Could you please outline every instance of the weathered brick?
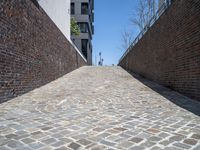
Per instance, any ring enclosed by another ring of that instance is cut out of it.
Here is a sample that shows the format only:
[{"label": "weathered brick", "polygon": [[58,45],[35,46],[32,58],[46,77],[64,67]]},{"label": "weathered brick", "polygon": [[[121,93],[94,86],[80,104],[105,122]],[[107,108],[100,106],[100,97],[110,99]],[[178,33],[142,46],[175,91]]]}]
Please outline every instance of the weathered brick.
[{"label": "weathered brick", "polygon": [[23,0],[19,0],[14,2],[11,0],[2,0],[0,3],[0,16],[1,20],[0,25],[0,87],[1,90],[0,95],[0,103],[8,100],[14,97],[25,93],[52,81],[72,71],[72,70],[87,64],[84,60],[51,20],[41,8],[37,7],[29,0],[25,1]]},{"label": "weathered brick", "polygon": [[155,23],[145,34],[140,40],[129,52],[122,60],[119,64],[121,66],[125,69],[139,74],[149,79],[157,82],[163,85],[171,88],[185,95],[200,101],[200,37],[200,28],[199,30],[200,22],[200,1],[188,0],[186,1],[174,0],[173,4],[170,7]]}]

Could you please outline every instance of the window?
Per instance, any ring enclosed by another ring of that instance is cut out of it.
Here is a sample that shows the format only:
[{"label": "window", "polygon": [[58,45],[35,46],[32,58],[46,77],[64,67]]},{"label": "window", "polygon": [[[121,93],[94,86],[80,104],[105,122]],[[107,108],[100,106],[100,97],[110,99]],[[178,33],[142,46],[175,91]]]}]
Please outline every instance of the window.
[{"label": "window", "polygon": [[88,14],[89,13],[88,8],[88,3],[81,3],[81,14]]},{"label": "window", "polygon": [[86,59],[87,59],[87,51],[88,39],[83,39],[81,40],[82,46],[82,52]]},{"label": "window", "polygon": [[83,22],[79,22],[78,25],[80,29],[80,32],[83,33],[88,33],[89,31],[88,23]]},{"label": "window", "polygon": [[71,13],[72,15],[75,14],[75,4],[73,3],[71,3]]}]

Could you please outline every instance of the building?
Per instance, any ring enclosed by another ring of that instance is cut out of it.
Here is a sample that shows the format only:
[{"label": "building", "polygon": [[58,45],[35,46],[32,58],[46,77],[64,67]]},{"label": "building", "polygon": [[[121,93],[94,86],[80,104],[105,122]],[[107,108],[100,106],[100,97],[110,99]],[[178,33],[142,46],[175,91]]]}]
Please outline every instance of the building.
[{"label": "building", "polygon": [[[43,0],[31,0],[34,2],[38,2],[40,6],[46,13],[56,25],[69,41],[74,45],[76,50],[82,55],[84,56],[87,61],[88,65],[92,65],[92,44],[91,39],[92,41],[92,36],[94,33],[94,29],[93,25],[94,19],[94,11],[93,13],[94,7],[94,0]],[[80,29],[80,34],[78,35],[71,35],[71,28],[70,30],[71,22],[71,18],[75,19]]]},{"label": "building", "polygon": [[70,19],[71,21],[70,12],[70,0],[38,0],[38,2],[43,9],[51,19],[70,42],[71,39],[70,26]]},{"label": "building", "polygon": [[46,13],[49,17],[55,24],[58,28],[72,45],[73,45],[75,49],[81,56],[85,61],[87,61],[83,55],[74,44],[71,40],[71,17],[70,8],[71,0],[32,0],[36,5],[39,4],[39,5]]},{"label": "building", "polygon": [[78,35],[71,35],[71,39],[76,46],[83,54],[87,60],[89,65],[92,65],[92,44],[91,39],[92,41],[92,36],[94,33],[94,28],[93,24],[94,20],[94,0],[71,0],[71,17],[75,19],[76,20],[78,25],[80,28],[80,34]]}]

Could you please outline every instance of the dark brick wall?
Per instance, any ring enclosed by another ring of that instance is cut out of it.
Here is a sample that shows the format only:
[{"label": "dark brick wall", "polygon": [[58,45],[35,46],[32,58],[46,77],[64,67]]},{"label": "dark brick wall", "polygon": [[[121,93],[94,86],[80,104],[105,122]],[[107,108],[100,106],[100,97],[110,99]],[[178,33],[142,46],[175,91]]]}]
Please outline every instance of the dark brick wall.
[{"label": "dark brick wall", "polygon": [[81,66],[86,65],[86,63],[64,36],[42,9],[38,9],[32,1],[28,0],[1,0],[0,3],[0,103],[8,100],[16,96],[20,95],[33,89],[41,86],[64,75],[65,74]]},{"label": "dark brick wall", "polygon": [[171,6],[152,27],[143,37],[132,49],[128,54],[119,64],[121,66],[126,69],[137,73],[147,78],[169,87],[185,95],[200,101],[200,0],[174,0],[174,2]]}]

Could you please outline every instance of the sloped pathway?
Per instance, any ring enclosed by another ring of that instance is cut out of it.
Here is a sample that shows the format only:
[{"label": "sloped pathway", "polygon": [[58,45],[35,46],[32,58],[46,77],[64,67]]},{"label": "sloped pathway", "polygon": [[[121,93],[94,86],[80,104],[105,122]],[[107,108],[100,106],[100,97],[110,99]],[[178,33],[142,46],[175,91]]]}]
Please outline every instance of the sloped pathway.
[{"label": "sloped pathway", "polygon": [[[142,79],[142,83],[119,67],[83,67],[73,72],[66,75],[59,79],[31,92],[0,105],[0,150],[8,150],[12,149],[25,150],[30,150],[34,149],[47,150],[56,149],[60,150],[75,149],[90,149],[94,150],[109,149],[126,149],[135,150],[150,149],[155,150],[159,149],[172,150],[192,149],[196,150],[200,150],[200,118],[197,111],[200,109],[200,104],[189,99],[175,92],[171,91],[149,81]],[[159,94],[145,85],[149,85],[162,93]],[[180,107],[181,105],[187,108],[189,111]],[[197,113],[194,115],[191,110]]]}]

